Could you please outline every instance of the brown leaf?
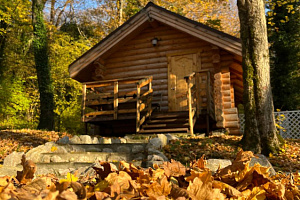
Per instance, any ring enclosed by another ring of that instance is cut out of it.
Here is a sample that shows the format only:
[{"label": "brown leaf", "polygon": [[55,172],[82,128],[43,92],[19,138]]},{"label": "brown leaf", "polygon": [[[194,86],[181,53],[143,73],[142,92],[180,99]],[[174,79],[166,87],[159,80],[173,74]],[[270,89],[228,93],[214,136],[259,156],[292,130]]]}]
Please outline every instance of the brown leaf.
[{"label": "brown leaf", "polygon": [[57,198],[59,200],[76,200],[78,199],[76,194],[73,192],[69,190],[66,190],[62,192],[62,194],[61,192]]},{"label": "brown leaf", "polygon": [[213,189],[212,186],[212,180],[211,173],[207,172],[202,172],[204,173],[199,174],[199,177],[197,177],[191,182],[190,183],[187,189],[187,190],[192,198],[192,199],[211,200],[221,200],[225,199],[225,195],[221,193],[220,189]]},{"label": "brown leaf", "polygon": [[108,194],[104,192],[95,192],[95,196],[96,200],[102,200],[110,196],[108,195],[110,194]]},{"label": "brown leaf", "polygon": [[132,180],[136,180],[137,178],[138,176],[139,178],[139,172],[140,170],[131,163],[127,163],[124,161],[120,161],[119,165],[119,169],[124,171],[128,173],[131,176]]},{"label": "brown leaf", "polygon": [[205,164],[206,166],[207,162],[204,158],[205,158],[205,154],[203,154],[200,159],[196,160],[198,161],[193,160],[190,164],[191,168],[194,168],[205,169]]},{"label": "brown leaf", "polygon": [[112,165],[108,162],[100,162],[100,166],[101,164],[102,168],[97,167],[93,167],[93,168],[103,181],[110,173],[111,173],[115,171],[111,166]]},{"label": "brown leaf", "polygon": [[177,185],[173,184],[172,185],[170,194],[170,198],[171,197],[174,199],[179,199],[180,197],[184,197],[184,199],[189,199],[190,196],[189,195],[188,191],[186,189],[178,187]]},{"label": "brown leaf", "polygon": [[162,196],[168,196],[170,194],[171,190],[171,188],[166,176],[165,176],[160,180],[154,181],[149,187],[146,191],[147,195],[150,197],[158,198]]},{"label": "brown leaf", "polygon": [[215,179],[212,184],[213,189],[214,188],[217,188],[221,190],[222,192],[223,193],[231,197],[235,197],[235,198],[243,196],[242,193],[233,187],[225,183],[219,181],[215,181]]},{"label": "brown leaf", "polygon": [[183,176],[186,174],[186,170],[185,166],[181,164],[182,163],[176,161],[172,159],[171,162],[164,162],[163,167],[163,168],[165,172],[165,174],[168,178],[172,176],[176,177]]},{"label": "brown leaf", "polygon": [[71,182],[70,186],[73,190],[74,193],[75,191],[76,196],[77,194],[78,199],[85,199],[87,195],[87,193],[86,189],[83,184],[82,184],[78,182]]},{"label": "brown leaf", "polygon": [[21,165],[23,166],[23,170],[21,171],[17,171],[17,179],[21,184],[25,184],[31,181],[34,177],[34,173],[35,173],[37,169],[36,165],[33,161],[29,160],[26,160],[26,157],[24,153],[21,159]]}]

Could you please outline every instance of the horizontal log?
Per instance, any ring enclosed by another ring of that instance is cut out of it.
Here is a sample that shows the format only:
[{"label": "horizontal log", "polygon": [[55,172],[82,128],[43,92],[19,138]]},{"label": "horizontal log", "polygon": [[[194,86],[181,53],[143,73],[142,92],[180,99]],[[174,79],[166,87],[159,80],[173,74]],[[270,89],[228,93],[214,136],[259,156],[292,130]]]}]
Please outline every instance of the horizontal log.
[{"label": "horizontal log", "polygon": [[228,132],[229,132],[230,135],[242,135],[242,133],[240,129],[234,128],[229,128]]},{"label": "horizontal log", "polygon": [[157,63],[147,64],[131,66],[125,67],[115,68],[111,68],[109,69],[109,73],[113,73],[112,74],[120,72],[127,72],[137,70],[141,70],[154,69],[158,69],[165,68],[167,67],[167,63],[163,63],[165,62],[161,63]]},{"label": "horizontal log", "polygon": [[229,109],[225,109],[223,110],[224,114],[237,114],[238,112],[237,113],[237,108],[227,108]]},{"label": "horizontal log", "polygon": [[230,90],[231,89],[230,84],[222,84],[222,85],[221,89],[224,90]]},{"label": "horizontal log", "polygon": [[224,118],[226,122],[229,121],[238,121],[239,119],[237,114],[226,114],[225,113]]},{"label": "horizontal log", "polygon": [[132,66],[148,64],[159,63],[165,63],[167,62],[167,58],[165,57],[158,57],[156,58],[148,59],[144,59],[132,61],[116,63],[108,64],[106,65],[107,71],[110,68],[123,67]]},{"label": "horizontal log", "polygon": [[226,72],[228,73],[222,73],[221,75],[222,79],[225,78],[230,78],[230,72]]},{"label": "horizontal log", "polygon": [[223,128],[239,128],[240,126],[238,121],[225,121],[224,125],[225,127]]},{"label": "horizontal log", "polygon": [[231,102],[223,102],[223,108],[226,109],[231,108]]},{"label": "horizontal log", "polygon": [[230,96],[231,95],[231,91],[229,90],[223,90],[225,91],[222,90],[221,92],[223,96]]}]

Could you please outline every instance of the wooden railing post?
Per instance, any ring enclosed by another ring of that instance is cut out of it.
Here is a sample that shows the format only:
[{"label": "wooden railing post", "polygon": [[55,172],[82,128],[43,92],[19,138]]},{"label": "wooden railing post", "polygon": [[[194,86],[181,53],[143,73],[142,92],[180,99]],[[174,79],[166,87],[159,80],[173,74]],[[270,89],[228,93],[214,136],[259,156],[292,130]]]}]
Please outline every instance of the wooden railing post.
[{"label": "wooden railing post", "polygon": [[115,121],[118,117],[118,95],[119,97],[118,92],[118,81],[115,81],[114,84],[114,114],[113,116]]},{"label": "wooden railing post", "polygon": [[83,84],[82,91],[82,121],[85,122],[85,109],[86,95],[86,84]]},{"label": "wooden railing post", "polygon": [[137,134],[140,130],[140,85],[141,84],[137,83],[137,95],[136,99],[137,97],[136,102],[136,132]]},{"label": "wooden railing post", "polygon": [[150,101],[148,105],[148,112],[149,118],[151,116],[152,102],[152,94],[154,93],[151,93],[152,89],[152,79],[149,83],[148,88],[149,93],[149,97]]},{"label": "wooden railing post", "polygon": [[192,100],[192,93],[191,89],[192,87],[192,83],[190,79],[187,79],[188,91],[188,100],[189,116],[189,120],[190,134],[193,135],[194,135],[193,130],[193,115]]}]

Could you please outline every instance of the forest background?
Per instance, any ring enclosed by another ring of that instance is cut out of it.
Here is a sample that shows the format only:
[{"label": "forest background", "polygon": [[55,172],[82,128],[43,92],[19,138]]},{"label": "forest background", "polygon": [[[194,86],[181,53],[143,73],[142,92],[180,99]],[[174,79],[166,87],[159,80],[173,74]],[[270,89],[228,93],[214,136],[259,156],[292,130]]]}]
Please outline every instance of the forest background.
[{"label": "forest background", "polygon": [[[83,131],[83,125],[80,121],[81,109],[81,84],[68,76],[68,65],[136,13],[149,2],[145,0],[39,0],[44,4],[44,16],[48,46],[50,71],[54,101],[54,130],[59,131],[66,131],[70,133],[79,133]],[[0,0],[0,129],[13,128],[37,128],[40,114],[40,102],[37,74],[35,64],[33,44],[34,34],[32,23],[32,0]],[[269,35],[271,66],[271,80],[273,89],[274,103],[275,108],[283,110],[291,110],[300,109],[300,71],[299,67],[300,59],[300,23],[299,0],[269,0],[267,4],[267,19]],[[237,37],[239,37],[239,22],[236,4],[233,0],[221,0],[217,1],[207,0],[153,0],[154,3],[167,9],[189,18]]]}]

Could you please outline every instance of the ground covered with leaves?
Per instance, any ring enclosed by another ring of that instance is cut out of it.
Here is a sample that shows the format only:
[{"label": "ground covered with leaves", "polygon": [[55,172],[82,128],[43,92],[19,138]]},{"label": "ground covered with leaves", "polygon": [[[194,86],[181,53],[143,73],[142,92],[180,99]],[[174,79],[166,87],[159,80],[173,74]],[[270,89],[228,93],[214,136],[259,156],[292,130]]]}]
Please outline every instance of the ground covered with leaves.
[{"label": "ground covered with leaves", "polygon": [[71,136],[70,134],[64,133],[60,133],[52,131],[31,130],[29,129],[23,129],[21,130],[0,130],[0,162],[3,162],[4,158],[8,155],[14,151],[21,152],[26,152],[33,148],[51,141],[56,141],[60,138],[66,136]]},{"label": "ground covered with leaves", "polygon": [[[228,159],[233,160],[236,156],[238,152],[242,149],[239,143],[242,137],[240,136],[234,136],[223,135],[219,136],[201,137],[199,136],[183,138],[179,140],[174,140],[168,145],[164,147],[164,152],[166,156],[170,159],[174,159],[184,164],[189,164],[190,161],[200,158],[204,154],[208,160],[210,158]],[[283,171],[287,172],[300,170],[300,139],[296,140],[285,140],[285,143],[280,150],[280,153],[277,155],[269,155],[269,160],[277,172],[278,171]]]},{"label": "ground covered with leaves", "polygon": [[[272,177],[269,177],[268,169],[257,164],[249,168],[250,159],[254,156],[252,152],[246,152],[240,151],[231,165],[218,171],[213,175],[205,166],[206,162],[203,157],[190,163],[190,167],[186,167],[177,161],[166,162],[159,166],[154,164],[154,169],[150,168],[146,169],[138,168],[131,164],[121,161],[119,165],[119,170],[115,170],[109,162],[100,162],[98,167],[94,167],[94,172],[88,176],[78,177],[76,175],[68,174],[67,178],[59,181],[52,175],[47,175],[33,179],[24,177],[22,178],[4,177],[0,178],[0,200],[23,200],[27,199],[36,200],[69,200],[80,199],[84,200],[89,199],[93,200],[112,199],[127,199],[160,200],[169,199],[184,200],[188,199],[195,200],[258,200],[266,199],[279,200],[300,200],[300,178],[299,173],[295,173],[287,175],[283,174],[278,174]],[[26,172],[26,167],[24,167],[22,173]]]}]

